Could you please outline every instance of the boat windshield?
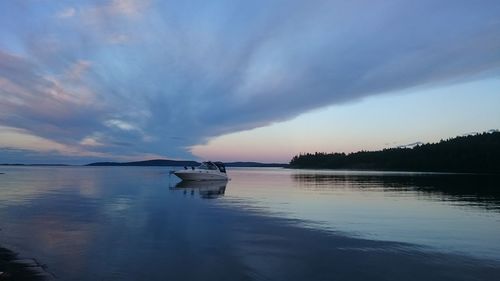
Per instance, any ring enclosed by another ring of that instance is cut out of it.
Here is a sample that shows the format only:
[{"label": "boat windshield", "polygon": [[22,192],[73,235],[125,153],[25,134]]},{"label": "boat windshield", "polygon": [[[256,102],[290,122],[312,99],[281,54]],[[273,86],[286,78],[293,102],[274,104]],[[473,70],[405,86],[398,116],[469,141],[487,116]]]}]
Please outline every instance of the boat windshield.
[{"label": "boat windshield", "polygon": [[225,165],[221,162],[215,162],[214,164],[218,167],[219,171],[223,173],[226,173]]},{"label": "boat windshield", "polygon": [[210,162],[203,162],[199,167],[198,165],[198,169],[209,170],[218,170],[218,168],[214,163]]}]

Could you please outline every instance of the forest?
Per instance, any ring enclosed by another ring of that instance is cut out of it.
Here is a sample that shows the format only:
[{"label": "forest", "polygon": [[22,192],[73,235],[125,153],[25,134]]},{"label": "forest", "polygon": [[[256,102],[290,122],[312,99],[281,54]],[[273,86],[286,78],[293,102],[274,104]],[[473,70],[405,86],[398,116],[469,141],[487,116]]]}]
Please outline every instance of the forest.
[{"label": "forest", "polygon": [[500,173],[500,133],[497,129],[492,131],[442,140],[437,143],[420,144],[412,148],[392,148],[376,151],[362,151],[350,153],[327,153],[321,152],[301,154],[293,157],[290,163],[290,168],[323,169],[348,169],[371,170],[412,171],[449,172]]}]

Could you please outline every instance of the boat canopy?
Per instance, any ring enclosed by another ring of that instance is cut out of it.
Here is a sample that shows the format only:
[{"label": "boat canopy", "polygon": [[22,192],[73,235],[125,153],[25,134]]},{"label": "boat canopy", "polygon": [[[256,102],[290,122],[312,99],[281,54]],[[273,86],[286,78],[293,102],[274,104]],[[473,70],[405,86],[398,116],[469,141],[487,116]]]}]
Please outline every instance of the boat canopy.
[{"label": "boat canopy", "polygon": [[206,161],[208,162],[203,162],[198,168],[198,169],[211,170],[218,170],[223,173],[226,173],[226,170],[224,164],[221,162],[216,162]]},{"label": "boat canopy", "polygon": [[214,164],[217,166],[222,173],[226,173],[226,169],[224,163],[220,162],[215,162]]}]

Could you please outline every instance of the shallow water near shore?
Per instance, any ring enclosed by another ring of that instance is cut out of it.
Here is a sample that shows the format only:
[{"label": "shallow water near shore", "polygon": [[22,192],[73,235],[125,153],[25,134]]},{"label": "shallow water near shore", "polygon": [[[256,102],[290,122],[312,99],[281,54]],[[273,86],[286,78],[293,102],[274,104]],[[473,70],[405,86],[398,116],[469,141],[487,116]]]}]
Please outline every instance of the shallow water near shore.
[{"label": "shallow water near shore", "polygon": [[61,280],[362,280],[420,280],[495,280],[500,274],[500,202],[499,181],[497,176],[410,173],[294,170],[271,168],[229,168],[228,172],[231,178],[230,182],[182,183],[164,167],[0,167],[0,208],[0,246],[8,248],[27,258],[34,258],[45,265],[49,275]]}]

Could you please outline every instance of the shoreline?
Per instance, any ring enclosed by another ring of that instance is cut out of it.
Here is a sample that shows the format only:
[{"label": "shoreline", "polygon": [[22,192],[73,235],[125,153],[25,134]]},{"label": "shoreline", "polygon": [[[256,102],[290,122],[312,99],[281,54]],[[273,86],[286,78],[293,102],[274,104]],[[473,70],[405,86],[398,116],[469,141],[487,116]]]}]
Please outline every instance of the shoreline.
[{"label": "shoreline", "polygon": [[0,247],[0,280],[3,281],[35,281],[48,280],[46,276],[47,274],[44,269],[44,265],[40,264],[35,260],[20,259],[18,255],[14,252],[1,246]]},{"label": "shoreline", "polygon": [[295,170],[306,170],[311,171],[315,170],[322,171],[327,171],[350,172],[379,172],[399,174],[426,174],[449,175],[500,175],[500,172],[488,172],[466,171],[441,171],[419,170],[392,169],[379,169],[375,168],[371,169],[351,168],[340,168],[308,167],[286,167],[286,169]]}]

